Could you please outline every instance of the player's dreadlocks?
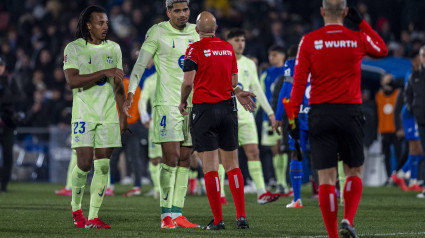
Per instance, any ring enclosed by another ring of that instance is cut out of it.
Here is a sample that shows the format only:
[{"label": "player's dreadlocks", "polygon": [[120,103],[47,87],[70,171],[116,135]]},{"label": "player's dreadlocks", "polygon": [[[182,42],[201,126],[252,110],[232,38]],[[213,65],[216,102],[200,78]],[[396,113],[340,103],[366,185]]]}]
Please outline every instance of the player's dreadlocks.
[{"label": "player's dreadlocks", "polygon": [[86,8],[80,15],[77,27],[75,34],[75,39],[81,38],[85,39],[87,44],[87,40],[92,40],[90,33],[87,26],[87,23],[90,19],[92,13],[95,12],[106,13],[105,9],[99,6],[95,5]]}]

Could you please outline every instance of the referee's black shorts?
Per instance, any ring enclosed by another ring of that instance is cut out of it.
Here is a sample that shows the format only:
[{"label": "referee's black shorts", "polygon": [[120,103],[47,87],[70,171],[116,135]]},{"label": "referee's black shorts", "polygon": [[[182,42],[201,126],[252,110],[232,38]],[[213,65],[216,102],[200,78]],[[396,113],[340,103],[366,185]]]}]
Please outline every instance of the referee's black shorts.
[{"label": "referee's black shorts", "polygon": [[360,104],[333,104],[326,103],[322,104],[312,104],[309,112],[308,119],[309,132],[313,162],[315,169],[325,169],[337,166],[338,156],[350,167],[358,167],[364,164],[363,142],[364,134],[363,128],[365,120],[363,114]]},{"label": "referee's black shorts", "polygon": [[234,108],[233,98],[228,100],[216,103],[204,103],[194,104],[191,114],[191,130],[190,128],[194,150],[198,152],[212,151],[219,148],[226,151],[232,151],[238,149],[238,125],[237,112]]}]

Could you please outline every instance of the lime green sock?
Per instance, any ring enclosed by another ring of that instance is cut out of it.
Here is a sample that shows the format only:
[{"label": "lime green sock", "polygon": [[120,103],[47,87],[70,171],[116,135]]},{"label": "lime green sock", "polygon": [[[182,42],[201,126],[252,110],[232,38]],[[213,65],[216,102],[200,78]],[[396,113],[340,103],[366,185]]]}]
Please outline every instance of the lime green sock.
[{"label": "lime green sock", "polygon": [[176,176],[174,188],[173,202],[172,205],[172,218],[174,219],[182,215],[182,209],[184,206],[188,185],[189,172],[189,168],[182,167],[178,166],[176,170]]},{"label": "lime green sock", "polygon": [[165,218],[166,216],[170,216],[171,218],[171,209],[173,201],[175,183],[176,179],[176,167],[172,167],[162,163],[160,169],[159,177],[160,189],[160,199],[161,215],[161,219]]},{"label": "lime green sock", "polygon": [[160,191],[159,182],[159,178],[160,164],[154,165],[151,161],[149,164],[149,170],[151,177],[155,193]]},{"label": "lime green sock", "polygon": [[71,189],[72,187],[72,175],[75,165],[76,167],[77,161],[76,150],[74,149],[72,149],[71,159],[70,160],[67,173],[66,188],[67,189]]},{"label": "lime green sock", "polygon": [[251,176],[256,186],[257,190],[257,195],[259,196],[264,193],[266,192],[265,187],[264,177],[263,174],[261,161],[248,161],[248,169]]},{"label": "lime green sock", "polygon": [[281,158],[280,154],[278,154],[273,157],[273,164],[276,178],[277,182],[278,185],[282,185],[283,186],[282,178],[283,176],[283,170],[282,172],[283,164],[283,160]]},{"label": "lime green sock", "polygon": [[109,159],[106,158],[94,160],[94,173],[91,184],[90,191],[91,196],[90,205],[90,209],[89,213],[88,220],[91,220],[98,217],[98,212],[100,208],[103,201],[104,196],[108,181],[109,167]]},{"label": "lime green sock", "polygon": [[340,188],[340,199],[341,203],[343,203],[344,196],[343,198],[344,189],[346,180],[346,178],[344,170],[343,161],[338,161],[338,172]]},{"label": "lime green sock", "polygon": [[198,171],[196,170],[190,170],[189,173],[189,178],[194,179],[192,178],[197,178],[198,176]]},{"label": "lime green sock", "polygon": [[281,153],[280,157],[282,161],[282,170],[283,174],[282,179],[282,184],[286,191],[287,190],[289,189],[287,182],[287,172],[288,158],[288,154],[286,153],[282,154]]},{"label": "lime green sock", "polygon": [[219,164],[218,173],[220,181],[221,191],[221,197],[225,197],[224,183],[225,177],[225,170],[223,165],[221,164]]},{"label": "lime green sock", "polygon": [[86,172],[82,171],[78,166],[74,166],[74,168],[71,176],[72,180],[72,199],[71,204],[73,212],[74,211],[81,209],[81,203],[84,192],[88,172],[90,171]]}]

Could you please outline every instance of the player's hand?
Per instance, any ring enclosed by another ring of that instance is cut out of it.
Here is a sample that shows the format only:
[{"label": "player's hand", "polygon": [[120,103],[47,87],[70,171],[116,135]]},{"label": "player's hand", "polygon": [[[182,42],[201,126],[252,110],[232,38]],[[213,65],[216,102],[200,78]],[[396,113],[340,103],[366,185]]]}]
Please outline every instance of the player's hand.
[{"label": "player's hand", "polygon": [[277,127],[276,126],[276,122],[274,113],[273,115],[272,113],[269,117],[270,124],[272,128],[272,131],[275,131]]},{"label": "player's hand", "polygon": [[118,68],[110,68],[112,69],[108,69],[104,70],[105,76],[108,77],[112,77],[116,79],[117,80],[122,80],[124,78],[124,74],[123,70],[122,70]]},{"label": "player's hand", "polygon": [[149,128],[151,121],[152,120],[149,120],[144,123],[143,124],[146,129],[150,129]]},{"label": "player's hand", "polygon": [[282,125],[283,124],[282,121],[276,120],[276,133],[277,131],[278,135],[282,135],[283,130]]},{"label": "player's hand", "polygon": [[124,101],[123,106],[123,111],[126,116],[132,118],[132,116],[128,113],[130,112],[128,112],[133,102],[133,95],[132,93],[128,93],[127,99]]},{"label": "player's hand", "polygon": [[256,95],[254,93],[246,91],[237,91],[239,92],[235,92],[235,94],[237,98],[240,103],[244,108],[246,111],[253,112],[255,111],[256,105],[254,101],[253,102],[252,97],[256,97]]},{"label": "player's hand", "polygon": [[179,106],[180,107],[178,107],[181,114],[184,115],[188,115],[188,112],[186,111],[188,103],[187,104],[187,100],[186,102],[183,103],[182,101]]},{"label": "player's hand", "polygon": [[358,25],[363,21],[363,17],[359,10],[358,9],[353,7],[349,7],[348,13],[346,17],[351,20],[351,21],[357,25]]}]

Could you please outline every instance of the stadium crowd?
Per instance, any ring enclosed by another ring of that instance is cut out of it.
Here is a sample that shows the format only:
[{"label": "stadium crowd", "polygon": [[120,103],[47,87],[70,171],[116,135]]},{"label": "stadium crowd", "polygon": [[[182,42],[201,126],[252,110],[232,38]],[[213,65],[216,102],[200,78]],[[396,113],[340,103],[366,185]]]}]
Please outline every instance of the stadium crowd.
[{"label": "stadium crowd", "polygon": [[[107,8],[110,25],[108,38],[121,45],[124,72],[128,75],[137,59],[139,50],[149,27],[153,24],[166,20],[164,1],[109,0],[69,1],[47,0],[5,0],[0,2],[0,55],[6,67],[6,75],[17,87],[14,95],[15,111],[12,118],[17,127],[48,127],[54,125],[62,127],[70,127],[72,99],[72,93],[66,82],[63,72],[63,52],[66,45],[73,40],[79,14],[86,6],[96,4]],[[318,10],[322,1],[311,1],[310,5],[294,0],[283,1],[273,0],[192,0],[190,6],[192,12],[189,22],[194,22],[196,16],[203,10],[211,11],[216,16],[219,28],[217,34],[222,40],[231,28],[238,27],[246,31],[246,49],[244,53],[256,61],[259,74],[269,67],[268,58],[268,49],[273,45],[279,45],[286,48],[299,42],[303,35],[322,26],[323,21]],[[389,56],[400,57],[410,57],[414,52],[418,52],[425,41],[425,23],[421,15],[425,6],[425,2],[420,0],[402,1],[393,0],[389,1],[382,0],[370,1],[352,0],[348,5],[356,5],[366,20],[383,38],[389,49]],[[372,105],[372,121],[378,121],[374,96],[370,94],[370,100],[363,103]],[[390,79],[382,81],[382,87],[395,81]],[[376,133],[366,134],[372,142],[376,137]],[[377,123],[371,127],[378,132]],[[402,141],[403,134],[397,134],[398,138]],[[387,7],[385,9],[381,7],[384,3]],[[354,27],[347,22],[350,27]]]}]

